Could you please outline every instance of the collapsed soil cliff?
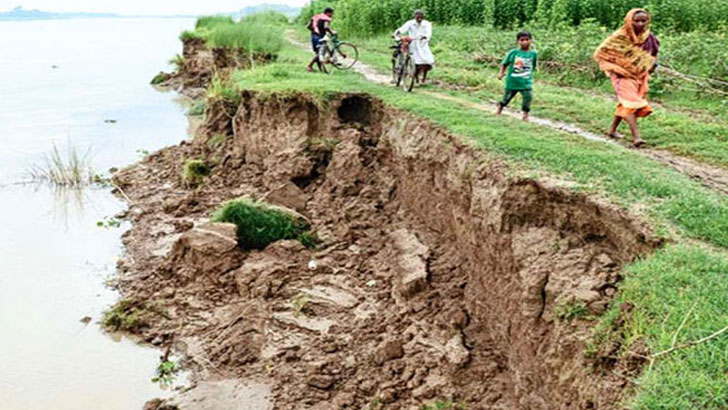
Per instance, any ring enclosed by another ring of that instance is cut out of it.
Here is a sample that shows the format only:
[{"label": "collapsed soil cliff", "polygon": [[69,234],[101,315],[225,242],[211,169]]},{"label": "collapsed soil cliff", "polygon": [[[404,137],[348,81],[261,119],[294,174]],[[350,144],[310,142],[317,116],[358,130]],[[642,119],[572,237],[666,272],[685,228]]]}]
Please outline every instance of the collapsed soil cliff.
[{"label": "collapsed soil cliff", "polygon": [[[623,376],[639,366],[607,357],[586,360],[583,353],[596,316],[603,312],[613,296],[623,265],[658,246],[645,227],[614,206],[551,184],[510,176],[507,167],[436,127],[363,95],[341,95],[323,103],[305,95],[265,96],[246,91],[239,106],[208,104],[207,123],[193,140],[159,152],[115,176],[116,183],[133,202],[127,216],[135,223],[124,239],[129,255],[121,261],[120,288],[126,298],[149,310],[140,333],[155,344],[172,345],[186,354],[205,379],[270,379],[275,409],[387,408],[408,410],[436,397],[464,403],[471,409],[611,409],[629,386]],[[276,242],[263,251],[244,252],[236,246],[234,226],[208,223],[209,213],[225,201],[245,194],[297,210],[309,219],[324,243],[314,252],[293,241]],[[183,160],[192,157],[205,159],[212,167],[212,173],[199,188],[189,189],[180,178]]]},{"label": "collapsed soil cliff", "polygon": [[177,70],[172,73],[159,73],[156,85],[165,88],[172,88],[185,95],[194,99],[204,96],[205,90],[216,76],[223,78],[227,77],[232,70],[248,68],[255,64],[265,64],[275,59],[273,55],[261,53],[250,53],[244,50],[225,47],[209,47],[203,38],[193,37],[182,39],[183,49],[181,57],[178,62]]}]

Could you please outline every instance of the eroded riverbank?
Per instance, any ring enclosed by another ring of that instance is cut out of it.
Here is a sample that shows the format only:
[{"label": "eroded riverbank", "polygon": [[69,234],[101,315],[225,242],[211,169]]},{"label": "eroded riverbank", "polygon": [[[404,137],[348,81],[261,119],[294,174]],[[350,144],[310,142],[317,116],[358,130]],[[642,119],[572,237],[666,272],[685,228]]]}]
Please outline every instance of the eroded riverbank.
[{"label": "eroded riverbank", "polygon": [[[622,375],[639,371],[639,363],[606,359],[610,352],[597,352],[595,360],[584,355],[593,320],[568,314],[572,305],[598,316],[614,294],[622,266],[659,245],[643,225],[618,208],[549,183],[509,176],[506,166],[465,145],[443,130],[363,95],[339,95],[322,102],[306,95],[261,95],[244,92],[239,106],[209,103],[205,123],[193,141],[152,154],[140,164],[117,174],[115,180],[132,202],[129,214],[134,226],[124,239],[129,256],[122,261],[121,289],[147,323],[138,333],[181,350],[203,380],[257,380],[272,384],[273,408],[414,408],[434,398],[466,403],[471,408],[611,408],[629,386]],[[207,223],[211,212],[228,199],[251,196],[298,211],[308,218],[324,243],[314,252],[292,241],[275,242],[263,251],[244,252],[237,247],[234,226]],[[182,164],[188,158],[202,158],[212,166],[212,174],[194,190],[181,180]]]}]

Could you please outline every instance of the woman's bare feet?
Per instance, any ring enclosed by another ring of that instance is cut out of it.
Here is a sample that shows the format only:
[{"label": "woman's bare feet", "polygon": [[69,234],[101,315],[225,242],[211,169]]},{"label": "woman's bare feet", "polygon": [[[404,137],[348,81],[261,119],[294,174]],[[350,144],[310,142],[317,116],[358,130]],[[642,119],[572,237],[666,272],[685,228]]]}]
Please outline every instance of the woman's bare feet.
[{"label": "woman's bare feet", "polygon": [[611,132],[607,134],[608,137],[616,139],[622,139],[625,137],[621,134],[616,132]]},{"label": "woman's bare feet", "polygon": [[497,109],[496,113],[497,115],[501,115],[502,113],[503,107],[499,102],[497,105]]},{"label": "woman's bare feet", "polygon": [[635,148],[639,148],[645,144],[645,141],[642,139],[638,137],[636,137],[633,141],[632,143]]},{"label": "woman's bare feet", "polygon": [[528,122],[529,120],[529,112],[523,112],[522,119],[523,121]]}]

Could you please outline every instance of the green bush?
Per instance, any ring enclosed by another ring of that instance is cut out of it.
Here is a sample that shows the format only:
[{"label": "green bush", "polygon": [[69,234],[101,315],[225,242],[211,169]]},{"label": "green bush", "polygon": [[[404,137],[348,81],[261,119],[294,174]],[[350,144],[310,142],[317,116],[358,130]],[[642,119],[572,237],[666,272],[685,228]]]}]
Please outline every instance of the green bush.
[{"label": "green bush", "polygon": [[244,249],[263,249],[268,245],[279,240],[290,239],[296,239],[309,228],[306,222],[290,214],[264,203],[247,199],[238,199],[227,203],[213,215],[212,221],[232,223],[236,225],[239,245]]},{"label": "green bush", "polygon": [[265,11],[253,14],[252,14],[243,18],[240,23],[249,24],[254,24],[275,25],[279,26],[284,25],[289,25],[290,23],[289,17],[282,13],[273,11]]},{"label": "green bush", "polygon": [[197,159],[188,159],[184,162],[183,169],[183,178],[185,182],[191,185],[197,185],[201,183],[204,178],[210,174],[210,168],[203,160]]},{"label": "green bush", "polygon": [[182,41],[194,39],[204,39],[204,34],[200,31],[190,30],[186,30],[180,34],[180,40]]},{"label": "green bush", "polygon": [[222,25],[234,24],[234,20],[229,16],[203,16],[198,18],[195,27],[197,30],[204,29],[210,30],[217,26]]},{"label": "green bush", "polygon": [[137,304],[125,299],[123,299],[108,310],[103,313],[102,323],[108,330],[115,331],[134,332],[149,326],[145,317],[147,312],[143,305]]},{"label": "green bush", "polygon": [[229,48],[242,49],[250,53],[256,53],[272,55],[276,55],[282,47],[284,42],[283,35],[283,28],[255,22],[249,24],[245,21],[235,24],[219,25],[214,27],[206,36],[207,42],[211,47],[224,47]]}]

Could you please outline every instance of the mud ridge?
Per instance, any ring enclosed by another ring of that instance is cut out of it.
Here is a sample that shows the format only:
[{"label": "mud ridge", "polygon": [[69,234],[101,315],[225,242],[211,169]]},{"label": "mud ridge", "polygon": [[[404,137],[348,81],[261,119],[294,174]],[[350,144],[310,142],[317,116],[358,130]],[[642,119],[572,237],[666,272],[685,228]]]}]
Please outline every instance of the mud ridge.
[{"label": "mud ridge", "polygon": [[[509,176],[505,165],[491,160],[438,127],[380,103],[369,95],[339,94],[323,104],[306,95],[259,95],[247,91],[231,117],[208,112],[208,123],[192,141],[156,153],[116,175],[115,182],[133,202],[126,216],[135,223],[124,239],[128,254],[120,263],[119,287],[126,298],[155,307],[140,335],[154,344],[172,346],[185,355],[201,381],[238,379],[272,384],[271,397],[274,409],[415,409],[434,398],[466,403],[469,409],[610,409],[630,389],[624,377],[638,374],[640,364],[600,357],[585,359],[585,348],[597,316],[607,308],[625,264],[659,246],[647,228],[625,212],[609,204],[549,183]],[[252,196],[298,211],[310,220],[324,244],[314,252],[293,241],[277,242],[262,251],[245,252],[235,245],[235,226],[209,223],[210,213],[223,202],[238,196]],[[180,179],[183,160],[192,157],[205,158],[213,167],[212,175],[197,189],[189,189]],[[211,129],[227,132],[224,142],[214,145]]]}]

